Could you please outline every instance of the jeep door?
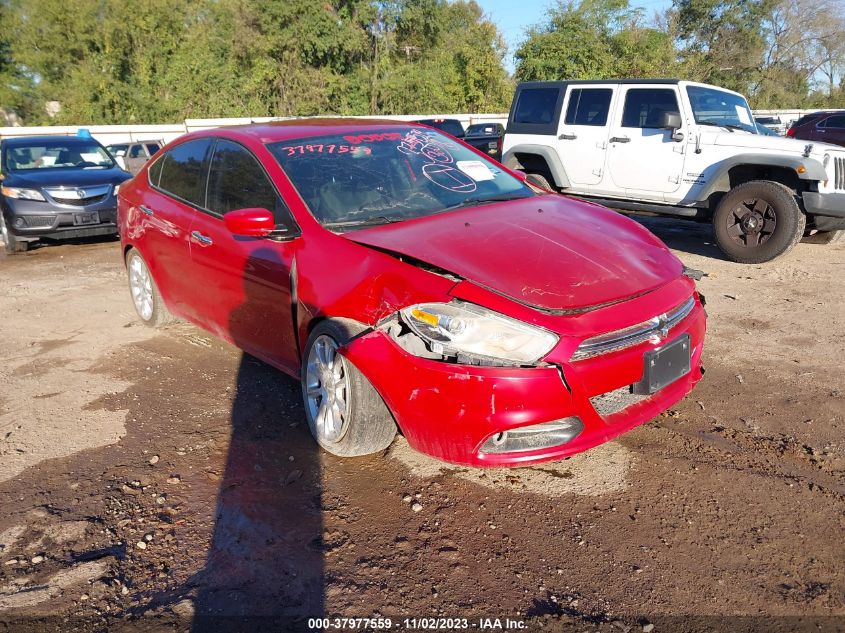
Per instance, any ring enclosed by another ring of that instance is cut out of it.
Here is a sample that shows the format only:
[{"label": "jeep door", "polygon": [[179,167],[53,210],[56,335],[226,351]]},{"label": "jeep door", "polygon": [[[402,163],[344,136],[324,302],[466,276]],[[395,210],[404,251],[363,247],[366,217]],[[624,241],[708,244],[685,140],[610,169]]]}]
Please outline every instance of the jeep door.
[{"label": "jeep door", "polygon": [[614,88],[606,85],[592,85],[578,84],[569,86],[558,131],[558,153],[563,164],[568,178],[574,189],[584,191],[590,190],[590,186],[599,183],[603,174],[607,144],[609,114],[613,105]]},{"label": "jeep door", "polygon": [[663,116],[666,112],[682,113],[677,85],[646,87],[638,85],[621,85],[608,143],[607,174],[610,180],[607,187],[623,191],[626,197],[664,201],[665,195],[678,190],[680,186],[687,143],[682,141],[682,135],[673,136],[673,131],[660,127]]}]

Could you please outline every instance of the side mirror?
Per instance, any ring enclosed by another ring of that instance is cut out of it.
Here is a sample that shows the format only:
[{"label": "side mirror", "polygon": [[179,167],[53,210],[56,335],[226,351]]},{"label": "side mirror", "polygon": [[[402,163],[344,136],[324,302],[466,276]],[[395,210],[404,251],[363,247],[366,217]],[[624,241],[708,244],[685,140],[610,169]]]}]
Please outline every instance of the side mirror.
[{"label": "side mirror", "polygon": [[275,229],[275,221],[271,212],[263,208],[245,208],[236,210],[224,214],[224,222],[227,229],[234,235],[248,237],[266,237]]},{"label": "side mirror", "polygon": [[660,127],[666,129],[676,130],[682,127],[682,122],[680,114],[676,112],[663,112],[660,123]]}]

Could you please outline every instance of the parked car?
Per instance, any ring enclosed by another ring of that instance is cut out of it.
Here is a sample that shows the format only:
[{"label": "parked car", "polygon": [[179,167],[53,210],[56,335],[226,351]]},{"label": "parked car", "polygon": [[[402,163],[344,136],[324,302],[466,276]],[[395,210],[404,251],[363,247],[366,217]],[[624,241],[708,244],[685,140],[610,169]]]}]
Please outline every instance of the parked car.
[{"label": "parked car", "polygon": [[835,144],[841,146],[845,146],[845,110],[836,111],[820,111],[805,115],[793,123],[786,135],[790,138]]},{"label": "parked car", "polygon": [[163,142],[159,140],[136,141],[135,142],[111,144],[106,147],[121,167],[135,175],[145,163],[161,149]]},{"label": "parked car", "polygon": [[120,168],[101,144],[89,137],[47,136],[6,138],[0,142],[0,171],[2,175],[2,194],[0,198],[0,231],[6,252],[10,254],[26,250],[31,242],[46,238],[57,240],[88,236],[113,234],[117,231],[116,218],[117,192],[121,184],[132,176]]},{"label": "parked car", "polygon": [[586,197],[625,212],[648,212],[712,223],[717,245],[728,258],[743,263],[767,262],[787,252],[805,236],[821,242],[837,239],[845,228],[845,150],[836,146],[760,136],[746,100],[741,94],[714,86],[679,80],[537,81],[518,84],[510,112],[504,143],[503,164],[524,171],[532,181],[542,187]]},{"label": "parked car", "polygon": [[465,135],[465,131],[462,123],[457,119],[433,118],[435,119],[423,119],[416,121],[416,122],[442,131],[457,139],[463,139]]},{"label": "parked car", "polygon": [[412,447],[450,462],[480,466],[513,465],[563,458],[609,440],[659,414],[683,398],[699,380],[706,315],[690,274],[665,245],[639,224],[596,205],[532,189],[517,175],[437,130],[391,121],[299,120],[192,132],[169,145],[120,191],[118,216],[132,300],[142,322],[156,327],[176,316],[193,322],[300,380],[308,425],[319,445],[335,455],[354,456],[382,450],[393,441],[397,424]]},{"label": "parked car", "polygon": [[502,155],[502,145],[504,133],[504,126],[498,123],[479,123],[468,126],[463,140],[470,145],[481,151],[486,153],[496,160],[500,160]]},{"label": "parked car", "polygon": [[762,126],[772,131],[777,136],[782,136],[785,134],[787,127],[785,123],[777,116],[760,116],[754,118],[755,123],[759,124],[758,127]]}]

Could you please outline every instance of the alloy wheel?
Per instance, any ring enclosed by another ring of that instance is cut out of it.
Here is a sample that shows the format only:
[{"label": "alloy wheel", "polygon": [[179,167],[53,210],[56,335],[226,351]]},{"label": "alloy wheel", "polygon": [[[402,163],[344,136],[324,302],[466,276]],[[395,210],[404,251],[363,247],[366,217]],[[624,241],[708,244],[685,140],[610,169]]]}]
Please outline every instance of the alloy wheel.
[{"label": "alloy wheel", "polygon": [[316,434],[321,441],[329,443],[337,443],[343,438],[348,428],[349,416],[349,400],[350,390],[349,377],[343,356],[337,352],[338,346],[335,340],[329,336],[323,335],[317,338],[309,352],[306,368],[306,404],[310,416],[314,423]]},{"label": "alloy wheel", "polygon": [[148,321],[152,318],[154,307],[153,296],[152,279],[146,264],[140,256],[135,255],[130,258],[129,269],[129,284],[132,297],[134,304],[139,315],[144,321]]},{"label": "alloy wheel", "polygon": [[777,223],[777,217],[774,209],[766,200],[759,198],[744,200],[732,210],[731,214],[726,217],[726,226],[728,234],[732,241],[746,247],[752,247],[761,245],[768,241],[776,229]]}]

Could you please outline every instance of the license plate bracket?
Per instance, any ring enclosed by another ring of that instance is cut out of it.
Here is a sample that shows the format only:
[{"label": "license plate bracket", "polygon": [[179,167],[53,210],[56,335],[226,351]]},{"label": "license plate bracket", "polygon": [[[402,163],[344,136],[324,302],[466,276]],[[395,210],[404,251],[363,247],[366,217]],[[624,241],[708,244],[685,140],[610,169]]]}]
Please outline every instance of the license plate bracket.
[{"label": "license plate bracket", "polygon": [[633,393],[641,395],[650,395],[688,374],[691,368],[691,352],[690,337],[687,333],[660,348],[644,354],[644,367],[642,380],[633,385]]},{"label": "license plate bracket", "polygon": [[91,212],[75,213],[73,219],[75,226],[84,225],[99,224],[100,222],[99,213],[95,211]]}]

